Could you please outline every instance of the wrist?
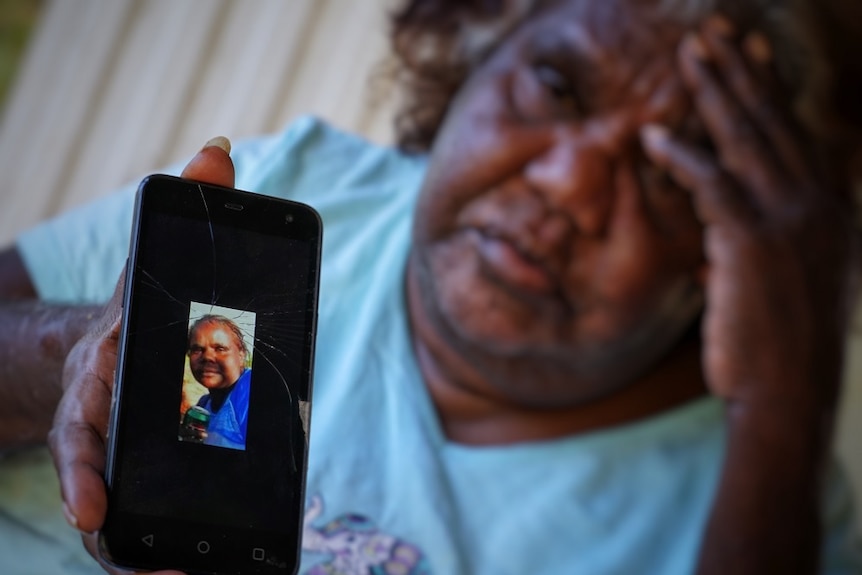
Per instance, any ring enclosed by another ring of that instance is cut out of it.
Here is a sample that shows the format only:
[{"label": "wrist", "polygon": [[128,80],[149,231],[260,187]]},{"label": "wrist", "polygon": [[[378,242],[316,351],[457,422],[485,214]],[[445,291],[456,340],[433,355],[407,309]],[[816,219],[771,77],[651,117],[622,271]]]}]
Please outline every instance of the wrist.
[{"label": "wrist", "polygon": [[827,461],[833,434],[835,415],[834,407],[825,407],[816,402],[802,403],[794,401],[754,401],[750,402],[728,402],[725,418],[728,425],[728,451],[739,455],[770,474],[780,471],[794,477],[818,475]]},{"label": "wrist", "polygon": [[61,376],[66,357],[75,344],[98,317],[100,312],[98,307],[68,307],[54,306],[38,302],[8,302],[0,307],[0,323],[5,327],[0,332],[0,450],[42,442],[50,428],[54,412],[62,394]]}]

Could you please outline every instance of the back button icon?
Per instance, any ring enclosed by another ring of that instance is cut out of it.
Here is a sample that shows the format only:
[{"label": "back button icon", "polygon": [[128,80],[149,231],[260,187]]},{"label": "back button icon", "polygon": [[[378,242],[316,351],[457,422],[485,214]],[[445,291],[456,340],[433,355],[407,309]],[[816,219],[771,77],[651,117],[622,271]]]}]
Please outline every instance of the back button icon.
[{"label": "back button icon", "polygon": [[149,534],[145,536],[140,540],[145,544],[145,545],[151,548],[153,547],[154,540],[154,536],[153,534]]}]

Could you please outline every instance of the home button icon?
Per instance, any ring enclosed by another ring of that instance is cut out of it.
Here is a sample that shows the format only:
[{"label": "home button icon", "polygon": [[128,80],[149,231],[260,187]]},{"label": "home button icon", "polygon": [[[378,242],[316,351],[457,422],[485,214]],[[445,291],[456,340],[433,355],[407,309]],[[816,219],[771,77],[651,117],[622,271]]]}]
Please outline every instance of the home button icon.
[{"label": "home button icon", "polygon": [[200,541],[197,545],[197,551],[201,554],[207,554],[210,550],[210,544],[206,541]]}]

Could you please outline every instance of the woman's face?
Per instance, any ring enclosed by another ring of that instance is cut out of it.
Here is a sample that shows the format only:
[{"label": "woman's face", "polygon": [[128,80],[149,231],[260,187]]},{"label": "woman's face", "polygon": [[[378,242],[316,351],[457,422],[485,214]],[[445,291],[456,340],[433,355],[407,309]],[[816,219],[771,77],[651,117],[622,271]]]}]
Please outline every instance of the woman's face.
[{"label": "woman's face", "polygon": [[439,333],[505,396],[540,405],[569,404],[596,398],[632,381],[668,353],[700,311],[702,296],[695,280],[701,260],[701,229],[695,220],[687,195],[645,160],[638,141],[641,127],[655,121],[697,134],[688,99],[676,72],[675,51],[684,30],[655,20],[650,2],[570,0],[556,3],[520,26],[469,79],[453,103],[432,151],[415,222],[415,243],[410,272],[423,312]]},{"label": "woman's face", "polygon": [[218,323],[203,323],[196,328],[191,339],[188,352],[190,367],[195,379],[208,389],[225,389],[235,384],[243,372],[246,357],[243,348],[237,338],[229,328]]}]

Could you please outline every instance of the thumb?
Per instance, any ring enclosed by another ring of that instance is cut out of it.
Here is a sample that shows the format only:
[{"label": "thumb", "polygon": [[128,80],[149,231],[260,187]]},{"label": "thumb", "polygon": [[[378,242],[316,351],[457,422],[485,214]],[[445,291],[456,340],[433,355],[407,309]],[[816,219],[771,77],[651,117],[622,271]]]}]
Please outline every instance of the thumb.
[{"label": "thumb", "polygon": [[230,141],[221,135],[208,141],[192,160],[188,163],[181,175],[185,179],[227,187],[235,187],[235,172],[233,163],[229,155],[231,147]]}]

